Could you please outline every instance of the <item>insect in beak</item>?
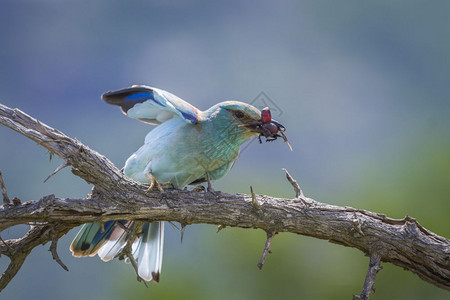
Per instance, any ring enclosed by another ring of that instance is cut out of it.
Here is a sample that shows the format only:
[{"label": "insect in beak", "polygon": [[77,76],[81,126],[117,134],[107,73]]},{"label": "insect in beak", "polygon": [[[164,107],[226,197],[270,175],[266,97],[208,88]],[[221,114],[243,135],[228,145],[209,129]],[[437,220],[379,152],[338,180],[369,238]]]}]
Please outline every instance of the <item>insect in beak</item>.
[{"label": "insect in beak", "polygon": [[279,137],[283,138],[284,142],[286,142],[289,147],[291,151],[294,151],[284,132],[287,129],[283,125],[276,121],[271,118],[271,114],[270,109],[267,107],[261,111],[261,122],[258,122],[257,129],[260,133],[258,137],[260,143],[262,143],[261,137],[265,137],[267,142],[274,141]]}]

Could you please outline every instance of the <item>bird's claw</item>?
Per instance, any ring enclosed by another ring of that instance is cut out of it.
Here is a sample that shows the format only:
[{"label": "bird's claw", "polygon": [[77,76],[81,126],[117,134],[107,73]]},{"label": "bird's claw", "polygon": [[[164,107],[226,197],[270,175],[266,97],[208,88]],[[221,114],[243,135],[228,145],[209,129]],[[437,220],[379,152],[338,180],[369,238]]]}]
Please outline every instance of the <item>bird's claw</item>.
[{"label": "bird's claw", "polygon": [[144,175],[150,181],[150,185],[148,189],[147,188],[147,192],[151,192],[155,187],[161,192],[159,193],[163,193],[165,192],[162,186],[166,186],[169,185],[173,186],[171,182],[167,182],[161,183],[158,182],[155,176],[154,176],[150,173],[148,173]]},{"label": "bird's claw", "polygon": [[164,190],[159,182],[155,179],[153,181],[152,179],[149,187],[147,191],[147,192],[151,192],[154,188],[155,187],[162,193],[164,193]]}]

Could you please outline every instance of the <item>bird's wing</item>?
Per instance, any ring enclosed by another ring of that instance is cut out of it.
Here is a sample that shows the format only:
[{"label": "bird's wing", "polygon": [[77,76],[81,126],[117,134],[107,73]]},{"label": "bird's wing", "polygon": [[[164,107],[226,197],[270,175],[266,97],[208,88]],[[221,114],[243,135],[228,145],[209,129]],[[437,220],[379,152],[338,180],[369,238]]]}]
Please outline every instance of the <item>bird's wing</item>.
[{"label": "bird's wing", "polygon": [[149,124],[158,125],[175,116],[195,125],[198,121],[198,114],[199,110],[187,102],[176,96],[164,90],[142,85],[133,85],[132,87],[106,92],[102,95],[102,99],[107,103],[119,106],[124,114],[130,117]]}]

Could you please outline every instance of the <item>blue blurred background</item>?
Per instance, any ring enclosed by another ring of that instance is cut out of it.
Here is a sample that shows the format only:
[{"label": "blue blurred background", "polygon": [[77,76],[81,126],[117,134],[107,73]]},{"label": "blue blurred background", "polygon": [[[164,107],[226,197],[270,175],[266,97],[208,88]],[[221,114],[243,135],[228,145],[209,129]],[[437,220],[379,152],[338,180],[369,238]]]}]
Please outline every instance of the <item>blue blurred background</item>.
[{"label": "blue blurred background", "polygon": [[[286,126],[294,152],[280,141],[261,145],[254,141],[244,150],[230,174],[215,183],[215,188],[232,193],[248,193],[251,184],[257,193],[292,198],[293,193],[281,170],[286,167],[300,183],[306,195],[322,202],[371,210],[396,218],[412,215],[424,226],[442,236],[450,237],[450,83],[450,1],[261,1],[256,3],[233,1],[48,1],[3,0],[0,5],[0,103],[18,108],[100,152],[121,167],[128,156],[140,146],[150,127],[123,116],[118,109],[102,102],[99,97],[102,92],[135,84],[147,84],[168,90],[203,110],[224,99],[251,102],[262,92],[281,110],[277,119]],[[103,263],[97,258],[73,259],[68,249],[74,230],[60,240],[59,254],[71,272],[65,272],[53,261],[46,245],[34,250],[18,274],[0,296],[4,299],[263,299],[347,299],[361,290],[369,259],[358,251],[311,238],[284,233],[275,237],[270,256],[261,272],[256,267],[264,245],[265,233],[260,230],[228,228],[217,234],[215,225],[188,226],[182,245],[179,232],[168,225],[161,283],[146,287],[136,282],[133,268],[120,262]],[[60,197],[85,197],[92,187],[65,169],[44,185],[43,181],[61,162],[57,157],[50,161],[46,150],[7,128],[0,127],[0,164],[10,195],[28,201],[53,193]],[[415,275],[388,264],[384,264],[377,278],[374,299],[448,299],[449,293],[423,281]],[[18,237],[26,231],[25,225],[2,232],[2,238]],[[9,259],[1,256],[0,267],[5,268]]]}]

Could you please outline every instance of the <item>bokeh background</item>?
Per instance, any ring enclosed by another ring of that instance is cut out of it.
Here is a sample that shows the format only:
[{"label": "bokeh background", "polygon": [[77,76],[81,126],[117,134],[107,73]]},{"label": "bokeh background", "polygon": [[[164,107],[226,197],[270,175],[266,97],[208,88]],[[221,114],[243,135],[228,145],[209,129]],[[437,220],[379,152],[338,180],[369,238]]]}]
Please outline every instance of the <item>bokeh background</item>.
[{"label": "bokeh background", "polygon": [[[102,92],[139,83],[163,88],[189,101],[203,110],[218,102],[230,99],[251,102],[262,92],[281,110],[278,118],[286,127],[294,152],[280,141],[261,145],[255,142],[248,145],[229,174],[215,183],[215,188],[232,193],[248,193],[251,184],[257,193],[292,198],[293,192],[281,169],[286,167],[300,183],[306,195],[322,202],[371,210],[396,218],[412,216],[427,228],[442,236],[450,237],[450,2],[446,1],[246,1],[47,1],[3,0],[0,4],[0,103],[20,109],[104,154],[119,167],[140,146],[151,127],[123,116],[118,109],[102,102],[99,97]],[[179,231],[168,226],[161,283],[146,287],[136,281],[133,269],[119,261],[104,263],[97,258],[78,259],[71,257],[68,247],[77,230],[72,231],[59,241],[59,254],[71,272],[65,272],[53,261],[46,244],[33,251],[16,277],[0,295],[3,299],[348,299],[361,290],[369,260],[361,252],[316,239],[284,233],[275,237],[270,256],[261,272],[256,267],[265,242],[265,233],[260,230],[227,228],[216,235],[216,227],[211,225],[188,226],[182,245]],[[0,167],[11,196],[30,201],[52,193],[60,197],[84,197],[92,188],[65,168],[44,185],[43,181],[61,162],[57,157],[50,161],[46,150],[7,128],[0,127]],[[449,293],[421,280],[415,275],[389,264],[383,264],[383,270],[377,275],[375,299],[448,299]],[[26,231],[25,225],[2,232],[2,238],[18,237]],[[9,259],[0,257],[0,267],[5,268]]]}]

